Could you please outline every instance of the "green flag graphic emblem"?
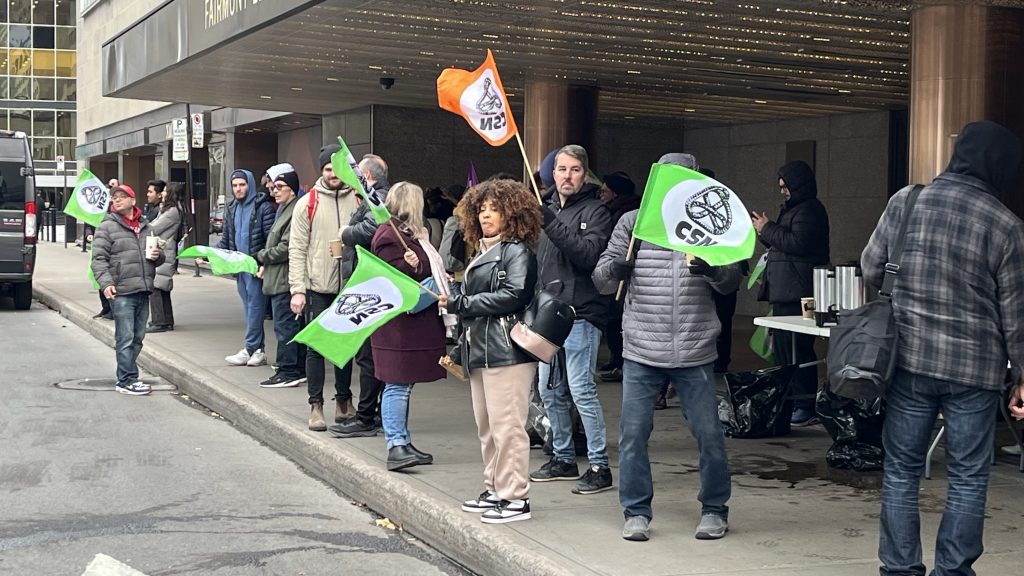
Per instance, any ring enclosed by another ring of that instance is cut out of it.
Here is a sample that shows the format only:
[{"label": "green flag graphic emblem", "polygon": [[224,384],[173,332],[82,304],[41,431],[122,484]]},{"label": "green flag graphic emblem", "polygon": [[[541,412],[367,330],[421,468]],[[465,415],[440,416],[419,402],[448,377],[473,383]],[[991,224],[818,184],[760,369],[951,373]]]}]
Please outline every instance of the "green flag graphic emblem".
[{"label": "green flag graphic emblem", "polygon": [[350,360],[373,332],[396,316],[413,308],[418,303],[421,286],[416,282],[360,246],[356,246],[358,263],[344,289],[330,306],[296,336],[293,341],[305,343],[337,366],[342,366]]},{"label": "green flag graphic emblem", "polygon": [[344,140],[339,135],[338,140],[341,149],[331,156],[332,168],[337,176],[346,184],[355,190],[367,204],[377,224],[384,224],[390,220],[391,216],[383,200],[376,191],[369,186],[359,170],[353,155]]},{"label": "green flag graphic emblem", "polygon": [[82,169],[73,191],[64,209],[64,213],[68,215],[93,226],[98,227],[107,213],[110,201],[109,191],[102,181],[87,169]]},{"label": "green flag graphic emblem", "polygon": [[258,270],[258,265],[254,258],[241,252],[221,249],[202,245],[195,245],[184,250],[178,254],[177,259],[194,258],[203,258],[208,260],[212,272],[216,275],[236,274],[243,272],[255,275]]}]

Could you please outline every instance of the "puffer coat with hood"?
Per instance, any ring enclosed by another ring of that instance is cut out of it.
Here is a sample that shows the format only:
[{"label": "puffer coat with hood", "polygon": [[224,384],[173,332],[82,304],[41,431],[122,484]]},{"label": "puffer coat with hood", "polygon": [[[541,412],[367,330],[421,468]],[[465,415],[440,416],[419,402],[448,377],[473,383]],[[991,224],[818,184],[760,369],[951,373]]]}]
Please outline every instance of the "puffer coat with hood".
[{"label": "puffer coat with hood", "polygon": [[247,195],[240,200],[234,197],[225,207],[223,232],[216,248],[242,252],[253,256],[265,247],[267,236],[275,218],[275,207],[267,199],[266,194],[259,192],[253,175],[249,170],[238,169],[232,173],[231,179],[242,178],[246,179],[248,186]]},{"label": "puffer coat with hood", "polygon": [[803,160],[785,164],[779,171],[778,176],[786,185],[790,192],[790,198],[784,202],[777,220],[766,222],[759,236],[761,241],[769,250],[763,283],[757,299],[773,303],[798,303],[800,298],[813,296],[813,267],[829,264],[829,220],[825,207],[817,198],[817,189],[813,170]]}]

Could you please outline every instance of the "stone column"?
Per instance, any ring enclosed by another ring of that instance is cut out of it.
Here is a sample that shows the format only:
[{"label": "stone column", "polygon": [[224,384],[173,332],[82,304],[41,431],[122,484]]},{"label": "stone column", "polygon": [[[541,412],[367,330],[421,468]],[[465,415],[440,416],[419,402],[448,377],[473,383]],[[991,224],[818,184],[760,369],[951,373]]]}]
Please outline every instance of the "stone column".
[{"label": "stone column", "polygon": [[[1024,139],[1024,15],[1024,10],[989,6],[974,2],[924,2],[912,13],[911,24],[910,180],[915,183],[928,183],[947,166],[955,139],[961,127],[972,121],[987,119],[1002,123]],[[1007,195],[1004,202],[1019,215],[1024,215],[1024,168],[1015,190]]]},{"label": "stone column", "polygon": [[578,144],[587,149],[592,165],[597,154],[593,147],[597,118],[599,89],[593,86],[574,85],[558,81],[531,79],[525,85],[525,109],[523,123],[519,127],[530,163],[534,171],[538,170],[540,163],[552,149],[568,144]]}]

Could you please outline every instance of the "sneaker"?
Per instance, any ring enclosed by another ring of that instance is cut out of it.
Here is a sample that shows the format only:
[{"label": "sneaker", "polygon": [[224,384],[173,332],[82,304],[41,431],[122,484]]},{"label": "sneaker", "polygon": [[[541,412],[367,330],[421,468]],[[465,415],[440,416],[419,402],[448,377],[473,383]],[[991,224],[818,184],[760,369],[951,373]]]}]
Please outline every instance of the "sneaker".
[{"label": "sneaker", "polygon": [[327,430],[332,437],[339,438],[366,437],[377,436],[377,429],[371,424],[366,424],[357,418],[352,420],[330,426]]},{"label": "sneaker", "polygon": [[500,504],[501,500],[495,492],[488,490],[484,490],[477,498],[464,501],[462,505],[462,510],[468,512],[474,512],[481,513],[495,508]]},{"label": "sneaker", "polygon": [[288,376],[284,375],[279,372],[270,378],[259,383],[259,386],[265,388],[284,388],[295,387],[304,382],[306,377]]},{"label": "sneaker", "polygon": [[574,462],[562,462],[553,457],[548,462],[543,465],[536,471],[529,474],[531,480],[537,482],[542,482],[562,480],[575,480],[579,478],[578,465]]},{"label": "sneaker", "polygon": [[601,381],[606,382],[617,382],[622,381],[622,370],[618,368],[614,368],[614,369],[604,372],[599,375]]},{"label": "sneaker", "polygon": [[665,395],[659,394],[656,399],[654,406],[654,410],[664,410],[668,408],[667,404],[667,400]]},{"label": "sneaker", "polygon": [[1014,445],[1002,446],[999,450],[1004,454],[1015,456],[1020,456],[1022,451],[1020,446],[1016,444],[1012,444]]},{"label": "sneaker", "polygon": [[496,507],[486,511],[481,515],[482,523],[497,524],[530,519],[531,515],[529,503],[529,499],[522,499],[518,500],[501,500]]},{"label": "sneaker", "polygon": [[258,349],[251,355],[245,364],[251,367],[261,366],[266,364],[266,355],[263,349]]},{"label": "sneaker", "polygon": [[728,530],[728,523],[726,519],[714,513],[703,513],[695,534],[695,539],[706,540],[719,539],[723,537]]},{"label": "sneaker", "polygon": [[591,465],[583,475],[578,480],[575,486],[572,490],[573,494],[587,495],[602,492],[611,489],[613,484],[610,468]]},{"label": "sneaker", "polygon": [[809,408],[795,408],[792,413],[791,420],[791,426],[803,427],[813,425],[819,423],[819,420],[815,411]]},{"label": "sneaker", "polygon": [[147,395],[151,393],[151,386],[140,381],[136,381],[125,385],[118,384],[116,387],[118,393],[129,395]]},{"label": "sneaker", "polygon": [[243,348],[236,354],[225,357],[225,361],[230,365],[235,366],[242,366],[247,364],[250,359],[250,355],[247,350]]},{"label": "sneaker", "polygon": [[630,541],[647,541],[649,538],[649,525],[650,521],[647,517],[641,516],[630,516],[626,518],[622,532],[623,539]]}]

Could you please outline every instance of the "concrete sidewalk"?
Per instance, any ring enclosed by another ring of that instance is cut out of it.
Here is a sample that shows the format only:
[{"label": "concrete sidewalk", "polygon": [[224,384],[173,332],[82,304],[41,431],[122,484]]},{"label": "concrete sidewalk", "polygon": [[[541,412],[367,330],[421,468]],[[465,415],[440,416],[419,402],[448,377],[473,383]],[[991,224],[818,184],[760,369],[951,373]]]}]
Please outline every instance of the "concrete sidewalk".
[{"label": "concrete sidewalk", "polygon": [[[821,426],[795,430],[788,437],[763,440],[727,440],[733,477],[729,536],[719,541],[696,541],[692,535],[699,516],[696,447],[673,399],[668,410],[657,412],[650,446],[656,493],[650,542],[630,543],[621,539],[622,515],[615,490],[585,497],[572,494],[570,481],[531,485],[532,520],[499,526],[483,525],[475,515],[462,512],[459,503],[482,490],[482,467],[467,385],[453,380],[417,385],[412,397],[410,428],[417,446],[435,455],[435,464],[400,473],[386,472],[383,436],[342,440],[306,430],[308,407],[305,388],[266,390],[256,384],[272,374],[271,368],[228,367],[222,359],[242,347],[243,325],[241,307],[233,281],[207,275],[197,279],[188,272],[174,277],[175,332],[148,334],[140,362],[145,370],[178,385],[179,389],[349,496],[365,504],[477,573],[506,575],[561,574],[741,575],[754,572],[770,576],[824,574],[841,576],[877,573],[878,475],[829,470],[823,459],[831,440]],[[113,339],[113,323],[91,318],[100,305],[86,278],[86,255],[74,248],[40,243],[35,285],[36,297],[110,346]],[[1024,478],[1008,458],[993,468],[986,535],[986,553],[975,567],[980,574],[1010,573],[1023,563],[1016,496],[1024,485]],[[933,480],[923,480],[921,495],[923,537],[928,565],[946,489],[940,449]],[[614,478],[619,483],[616,446],[621,385],[600,384]],[[539,449],[531,454],[531,470],[547,460]],[[275,346],[270,322],[266,329],[270,360]],[[330,375],[324,395],[333,394]],[[330,404],[325,411],[329,421],[335,412]],[[358,396],[358,378],[353,377],[353,391]],[[70,376],[112,376],[86,373]]]}]

